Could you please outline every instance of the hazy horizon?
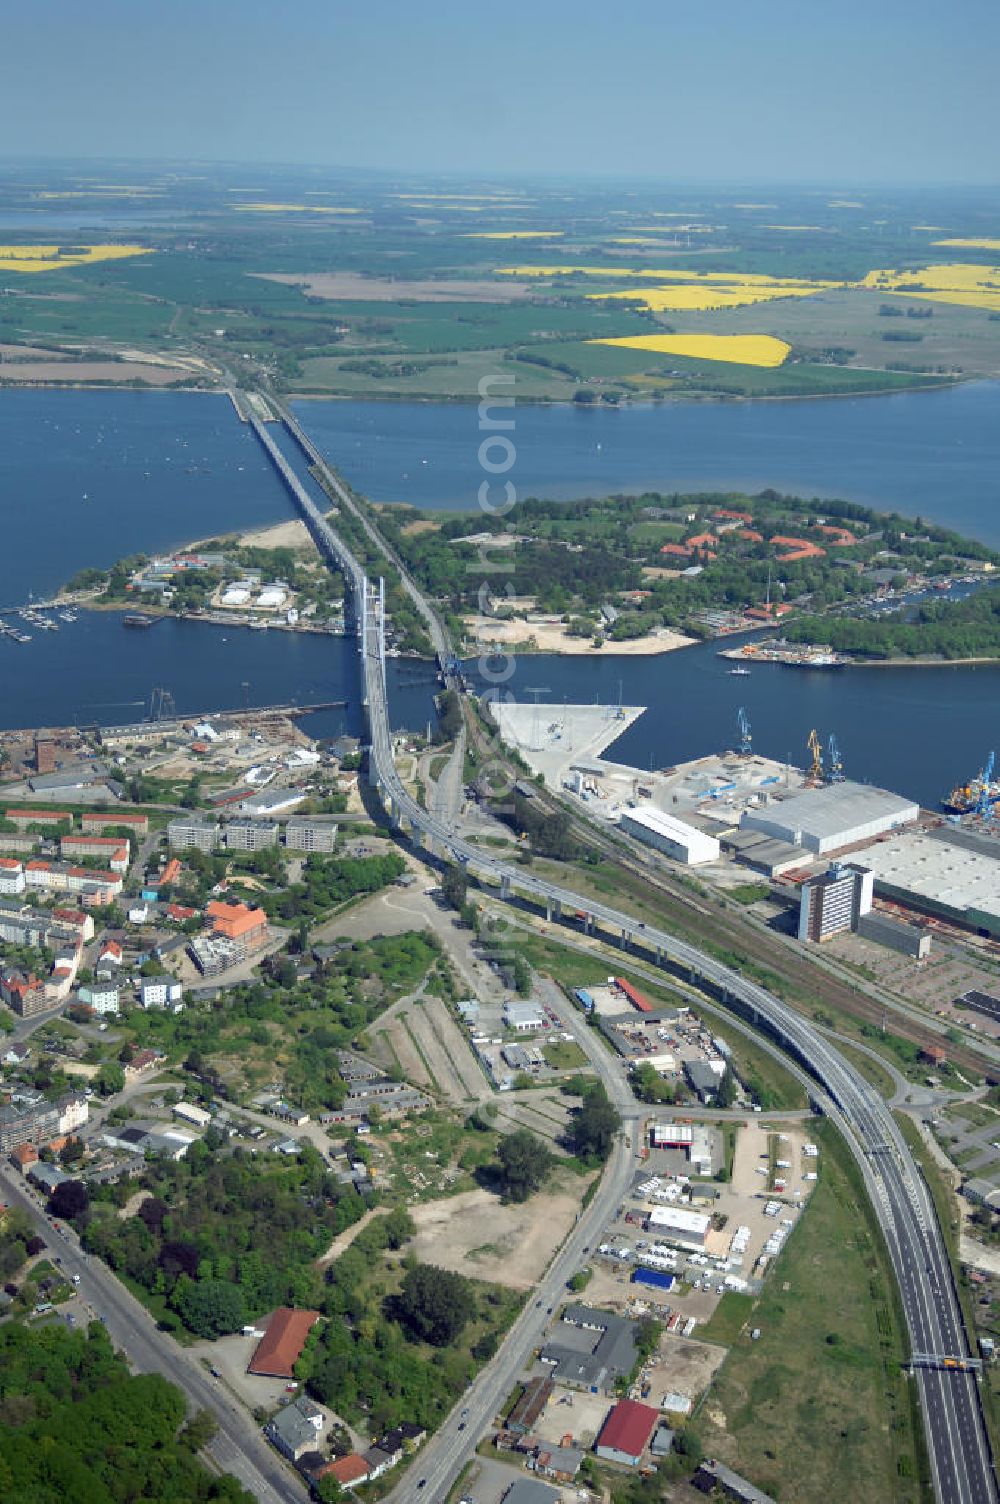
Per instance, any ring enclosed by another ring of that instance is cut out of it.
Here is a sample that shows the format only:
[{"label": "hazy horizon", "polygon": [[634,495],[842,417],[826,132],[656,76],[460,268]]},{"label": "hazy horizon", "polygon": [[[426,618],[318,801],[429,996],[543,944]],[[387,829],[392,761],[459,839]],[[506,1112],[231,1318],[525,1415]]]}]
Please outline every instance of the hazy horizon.
[{"label": "hazy horizon", "polygon": [[673,10],[658,0],[636,0],[622,11],[591,0],[510,1],[499,20],[451,0],[419,10],[392,0],[369,12],[321,0],[300,0],[282,16],[260,0],[177,0],[167,9],[137,9],[130,0],[92,0],[86,8],[60,7],[56,24],[42,28],[37,10],[10,11],[5,18],[5,87],[0,119],[29,152],[17,160],[182,162],[441,175],[741,186],[994,186],[999,178],[994,149],[1000,112],[992,74],[1000,42],[1000,10],[984,0],[967,0],[957,26],[942,28],[940,6],[925,0],[885,0],[877,6],[849,0],[822,14],[784,0],[762,0],[754,9],[720,0],[710,13]]}]

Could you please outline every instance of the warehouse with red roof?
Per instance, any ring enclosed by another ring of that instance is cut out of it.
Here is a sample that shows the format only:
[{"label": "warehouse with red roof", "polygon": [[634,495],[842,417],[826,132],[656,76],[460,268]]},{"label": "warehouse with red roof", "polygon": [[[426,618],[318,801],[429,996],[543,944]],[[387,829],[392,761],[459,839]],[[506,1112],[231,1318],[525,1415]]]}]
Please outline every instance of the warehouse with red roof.
[{"label": "warehouse with red roof", "polygon": [[311,1329],[320,1318],[320,1312],[282,1307],[274,1312],[248,1366],[249,1374],[294,1379],[294,1366],[300,1357]]},{"label": "warehouse with red roof", "polygon": [[660,1419],[659,1410],[635,1401],[621,1400],[611,1411],[598,1437],[595,1449],[597,1455],[604,1459],[638,1467],[642,1456]]}]

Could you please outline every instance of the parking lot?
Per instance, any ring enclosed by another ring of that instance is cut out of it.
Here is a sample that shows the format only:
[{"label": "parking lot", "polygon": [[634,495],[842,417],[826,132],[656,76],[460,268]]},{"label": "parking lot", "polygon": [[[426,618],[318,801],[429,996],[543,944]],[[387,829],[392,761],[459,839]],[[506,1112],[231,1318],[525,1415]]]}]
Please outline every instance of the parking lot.
[{"label": "parking lot", "polygon": [[[731,1180],[727,1183],[698,1181],[710,1199],[687,1199],[689,1168],[683,1150],[653,1151],[590,1256],[593,1276],[586,1289],[587,1302],[621,1312],[641,1301],[661,1320],[667,1319],[682,1333],[688,1320],[706,1321],[728,1288],[754,1293],[780,1248],[792,1231],[815,1182],[818,1159],[806,1153],[807,1127],[787,1119],[774,1124],[752,1117],[737,1130]],[[652,1211],[672,1206],[710,1219],[700,1247],[684,1247],[669,1231],[645,1226]],[[645,1264],[675,1278],[671,1289],[653,1287],[632,1279],[637,1268]],[[721,1141],[721,1131],[713,1125],[707,1132]]]}]

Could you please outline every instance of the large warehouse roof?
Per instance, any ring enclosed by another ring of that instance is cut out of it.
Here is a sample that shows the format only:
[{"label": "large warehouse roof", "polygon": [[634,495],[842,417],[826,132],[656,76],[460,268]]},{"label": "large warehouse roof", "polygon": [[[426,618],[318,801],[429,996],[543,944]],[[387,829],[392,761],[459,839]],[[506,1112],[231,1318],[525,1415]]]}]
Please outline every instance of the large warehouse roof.
[{"label": "large warehouse roof", "polygon": [[625,1399],[619,1402],[610,1413],[598,1438],[598,1446],[618,1450],[627,1455],[639,1456],[643,1451],[655,1426],[659,1421],[659,1411],[635,1401]]},{"label": "large warehouse roof", "polygon": [[826,841],[876,823],[886,828],[919,818],[919,806],[911,800],[877,787],[845,781],[809,790],[787,799],[776,801],[763,809],[745,811],[741,822],[745,827],[782,826],[792,833],[800,832],[800,839],[810,838]]},{"label": "large warehouse roof", "polygon": [[1000,842],[996,842],[996,855],[991,855],[920,832],[904,834],[865,853],[865,863],[875,875],[876,883],[883,883],[958,910],[974,909],[985,913],[1000,914]]},{"label": "large warehouse roof", "polygon": [[258,1344],[247,1370],[252,1374],[290,1378],[294,1378],[294,1366],[301,1355],[307,1338],[313,1326],[320,1318],[320,1312],[282,1307],[275,1311],[269,1322],[264,1336]]},{"label": "large warehouse roof", "polygon": [[703,1237],[708,1231],[711,1219],[703,1214],[678,1207],[655,1208],[649,1213],[648,1222],[650,1227],[670,1227],[677,1231],[690,1232]]}]

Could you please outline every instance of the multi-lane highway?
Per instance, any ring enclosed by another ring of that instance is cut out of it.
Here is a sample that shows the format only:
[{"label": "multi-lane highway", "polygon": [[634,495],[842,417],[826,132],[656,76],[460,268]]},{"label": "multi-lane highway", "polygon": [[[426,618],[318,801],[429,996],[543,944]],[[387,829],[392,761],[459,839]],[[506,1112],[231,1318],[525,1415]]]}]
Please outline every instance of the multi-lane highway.
[{"label": "multi-lane highway", "polygon": [[[252,420],[255,431],[287,484],[323,555],[342,572],[354,597],[369,734],[369,775],[397,828],[408,827],[415,845],[427,845],[437,857],[460,863],[507,900],[519,895],[544,907],[553,921],[582,911],[587,928],[610,934],[660,967],[682,974],[772,1035],[822,1088],[861,1170],[887,1242],[899,1288],[913,1353],[927,1353],[943,1365],[916,1369],[913,1380],[919,1390],[936,1493],[942,1504],[990,1504],[999,1498],[975,1375],[959,1368],[943,1366],[945,1358],[966,1359],[970,1356],[947,1252],[928,1190],[896,1123],[882,1099],[837,1049],[783,1001],[697,949],[606,905],[595,903],[465,841],[452,826],[418,805],[402,784],[394,764],[386,691],[383,629],[378,600],[357,560],[328,525],[263,425]],[[286,411],[285,424],[324,479],[382,549],[385,544],[294,419]],[[426,619],[442,665],[448,661],[449,646],[436,617],[403,571],[403,582]],[[457,1467],[472,1451],[471,1425],[447,1447],[448,1467]],[[442,1462],[434,1480],[436,1488],[454,1477]],[[613,1171],[607,1187],[617,1184]]]}]

